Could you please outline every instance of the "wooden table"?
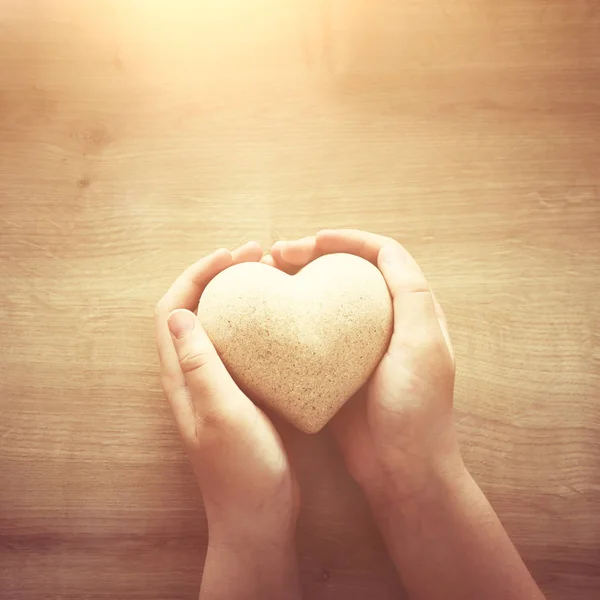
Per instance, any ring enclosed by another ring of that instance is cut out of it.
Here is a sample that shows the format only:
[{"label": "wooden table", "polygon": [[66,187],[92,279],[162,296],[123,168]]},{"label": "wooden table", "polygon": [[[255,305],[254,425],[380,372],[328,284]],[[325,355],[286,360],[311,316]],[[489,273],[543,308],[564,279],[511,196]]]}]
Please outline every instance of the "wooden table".
[{"label": "wooden table", "polygon": [[[144,0],[1,0],[0,5],[0,591],[1,599],[195,599],[199,585],[207,535],[201,500],[160,389],[153,337],[152,307],[183,267],[213,249],[255,239],[267,247],[275,240],[311,234],[320,228],[353,226],[398,237],[420,261],[447,312],[458,358],[456,416],[466,461],[490,499],[549,599],[600,597],[600,9],[594,0],[397,0],[174,0],[167,2]],[[383,600],[403,595],[359,492],[345,473],[330,439],[325,434],[301,439],[292,451],[305,496],[298,543],[306,599]]]}]

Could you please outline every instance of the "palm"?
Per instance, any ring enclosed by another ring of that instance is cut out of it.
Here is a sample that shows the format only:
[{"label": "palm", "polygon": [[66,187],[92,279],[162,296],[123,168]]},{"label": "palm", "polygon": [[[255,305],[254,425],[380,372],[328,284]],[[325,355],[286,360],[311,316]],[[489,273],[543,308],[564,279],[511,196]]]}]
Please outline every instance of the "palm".
[{"label": "palm", "polygon": [[[279,434],[265,413],[238,389],[236,394],[229,397],[227,408],[220,414],[218,422],[210,424],[205,421],[201,434],[189,450],[192,464],[200,481],[208,476],[214,481],[219,481],[220,485],[214,489],[217,496],[236,499],[243,498],[246,506],[258,510],[263,503],[265,497],[273,497],[291,491],[297,503],[297,493],[287,457]],[[216,459],[208,465],[202,458],[209,452]],[[206,468],[218,470],[219,478],[212,473],[206,473]],[[226,427],[221,423],[221,419],[225,419]]]},{"label": "palm", "polygon": [[331,429],[340,447],[350,473],[359,481],[377,472],[376,458],[380,455],[381,446],[385,446],[388,433],[395,436],[398,431],[398,422],[401,418],[397,403],[391,404],[385,400],[390,398],[389,389],[392,376],[389,361],[384,359],[367,384],[352,397],[331,423]]}]

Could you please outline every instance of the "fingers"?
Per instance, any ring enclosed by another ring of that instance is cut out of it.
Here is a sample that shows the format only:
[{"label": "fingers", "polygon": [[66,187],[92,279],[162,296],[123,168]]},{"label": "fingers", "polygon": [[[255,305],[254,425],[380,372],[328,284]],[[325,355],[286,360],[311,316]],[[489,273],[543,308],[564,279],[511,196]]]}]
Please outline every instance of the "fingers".
[{"label": "fingers", "polygon": [[292,241],[279,241],[274,244],[271,250],[272,260],[278,268],[288,273],[293,274],[310,262],[323,255],[334,253],[348,253],[360,256],[376,265],[378,253],[385,245],[397,242],[391,238],[358,230],[346,229],[338,230],[322,230],[315,236],[310,236]]},{"label": "fingers", "polygon": [[273,245],[268,263],[290,274],[296,273],[299,269],[320,256],[333,253],[347,253],[359,256],[378,266],[385,278],[394,302],[394,334],[390,348],[401,339],[405,343],[420,345],[425,341],[444,341],[453,361],[454,354],[444,313],[437,302],[423,273],[415,260],[405,248],[393,239],[385,236],[351,229],[321,230],[316,236],[303,238],[295,241],[279,241]]},{"label": "fingers", "polygon": [[383,246],[394,241],[390,238],[357,230],[322,230],[315,236],[310,236],[293,241],[278,241],[272,247],[271,252],[275,265],[280,269],[290,274],[294,274],[301,268],[322,255],[336,253],[348,253],[360,256],[376,264],[379,251]]},{"label": "fingers", "polygon": [[162,373],[161,381],[166,396],[182,436],[188,440],[194,433],[194,410],[189,396],[176,392],[185,386],[185,380],[180,368],[178,359],[173,346],[167,323],[167,318],[171,311],[177,308],[184,308],[190,310],[195,310],[201,294],[208,283],[217,273],[231,265],[233,260],[231,253],[227,250],[221,249],[202,259],[186,269],[183,274],[179,276],[156,306],[155,315],[155,324],[156,338]]},{"label": "fingers", "polygon": [[430,294],[430,287],[422,271],[414,259],[401,245],[394,241],[383,247],[379,255],[377,263],[387,283],[393,298],[406,292],[422,292]]},{"label": "fingers", "polygon": [[308,236],[297,240],[275,242],[272,253],[276,260],[282,260],[297,267],[303,266],[315,258],[318,253],[316,247],[316,236]]},{"label": "fingers", "polygon": [[254,241],[250,241],[248,242],[232,252],[233,264],[238,264],[244,262],[257,262],[261,259],[263,252],[259,243]]},{"label": "fingers", "polygon": [[393,243],[399,245],[396,241],[391,238],[358,230],[344,229],[338,230],[324,230],[319,232],[316,237],[316,241],[317,247],[322,254],[339,253],[348,253],[357,255],[377,265],[377,258],[380,250],[386,245]]},{"label": "fingers", "polygon": [[217,273],[233,264],[233,257],[231,252],[225,249],[221,249],[201,259],[186,269],[174,282],[158,304],[156,309],[163,313],[168,313],[175,308],[187,308],[191,310],[195,309],[205,286]]},{"label": "fingers", "polygon": [[221,249],[198,261],[188,268],[179,276],[156,306],[155,315],[156,338],[162,373],[161,382],[178,426],[183,436],[192,435],[194,426],[194,410],[189,393],[185,392],[185,377],[181,370],[178,358],[172,342],[167,323],[168,316],[174,309],[186,309],[194,312],[198,305],[199,299],[207,284],[221,271],[235,263],[259,260],[262,254],[260,246],[255,242],[249,242],[232,253],[225,249]]},{"label": "fingers", "polygon": [[258,261],[262,255],[262,250],[256,242],[249,242],[232,253],[225,249],[221,249],[195,263],[184,271],[175,281],[156,307],[156,319],[158,346],[163,369],[169,373],[175,370],[176,364],[170,347],[171,343],[166,327],[166,318],[171,311],[177,308],[185,308],[189,310],[196,310],[200,297],[209,281],[220,272],[233,264],[252,261]]},{"label": "fingers", "polygon": [[394,305],[395,331],[403,331],[405,336],[411,331],[424,333],[426,324],[432,326],[436,334],[440,329],[452,356],[452,347],[444,313],[437,302],[423,273],[415,260],[406,249],[392,238],[362,231],[349,229],[345,230],[323,230],[316,235],[316,251],[321,254],[340,252],[355,254],[378,265],[383,274],[393,299]]},{"label": "fingers", "polygon": [[218,420],[222,418],[225,412],[220,401],[224,397],[232,399],[236,397],[237,388],[225,368],[208,336],[202,327],[198,318],[193,312],[185,309],[175,309],[168,317],[167,321],[173,345],[185,384],[173,392],[177,395],[189,395],[195,412],[195,422],[196,426],[206,420]]},{"label": "fingers", "polygon": [[288,241],[279,241],[274,244],[271,250],[273,261],[278,268],[290,274],[293,274],[320,255],[316,245],[316,240],[315,236],[309,236],[298,240]]},{"label": "fingers", "polygon": [[392,297],[394,311],[394,331],[390,345],[390,351],[400,345],[423,349],[441,340],[443,331],[429,285],[422,271],[414,259],[400,244],[394,242],[385,246],[379,254],[378,265],[385,279]]},{"label": "fingers", "polygon": [[270,264],[280,270],[288,274],[293,275],[298,271],[298,267],[295,266],[289,263],[282,258],[281,251],[283,245],[289,243],[287,242],[279,241],[274,244],[271,249],[271,253],[269,256],[267,264]]},{"label": "fingers", "polygon": [[271,254],[266,254],[261,258],[260,262],[269,266],[274,267],[276,268],[276,264]]}]

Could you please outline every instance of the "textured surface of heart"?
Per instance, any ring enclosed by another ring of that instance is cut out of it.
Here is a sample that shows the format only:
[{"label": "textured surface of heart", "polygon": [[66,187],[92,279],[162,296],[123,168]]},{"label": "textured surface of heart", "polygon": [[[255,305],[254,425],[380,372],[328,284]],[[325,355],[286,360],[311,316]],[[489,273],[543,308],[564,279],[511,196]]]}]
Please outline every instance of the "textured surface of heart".
[{"label": "textured surface of heart", "polygon": [[377,268],[362,258],[346,254],[334,254],[318,258],[293,276],[261,263],[246,263],[233,266],[220,273],[207,286],[201,298],[198,313],[201,321],[227,368],[240,387],[253,399],[271,408],[305,432],[315,432],[321,429],[341,407],[368,379],[387,349],[392,329],[392,303],[385,281]]}]

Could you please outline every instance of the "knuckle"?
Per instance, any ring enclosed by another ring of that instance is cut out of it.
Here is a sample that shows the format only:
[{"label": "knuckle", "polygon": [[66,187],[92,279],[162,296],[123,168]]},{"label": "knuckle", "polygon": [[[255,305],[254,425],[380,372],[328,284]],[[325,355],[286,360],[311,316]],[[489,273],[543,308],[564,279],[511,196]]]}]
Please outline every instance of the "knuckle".
[{"label": "knuckle", "polygon": [[205,449],[211,449],[214,451],[228,446],[232,443],[239,443],[241,433],[247,429],[247,425],[240,422],[239,415],[234,412],[231,408],[221,405],[212,405],[209,403],[202,411],[197,411],[195,421],[197,443]]},{"label": "knuckle", "polygon": [[224,432],[228,430],[229,415],[224,410],[219,410],[215,407],[209,407],[204,410],[196,414],[196,423],[197,431],[202,434],[199,438],[206,442],[212,441],[216,438],[221,438]]},{"label": "knuckle", "polygon": [[184,374],[205,369],[212,362],[213,358],[212,354],[209,350],[200,348],[193,348],[189,349],[184,349],[181,353],[179,359],[181,369]]}]

